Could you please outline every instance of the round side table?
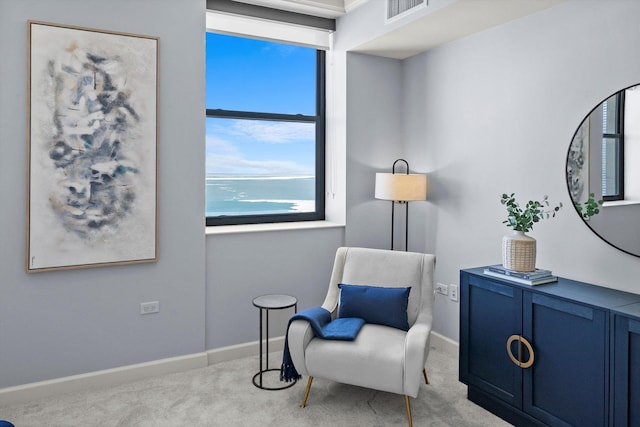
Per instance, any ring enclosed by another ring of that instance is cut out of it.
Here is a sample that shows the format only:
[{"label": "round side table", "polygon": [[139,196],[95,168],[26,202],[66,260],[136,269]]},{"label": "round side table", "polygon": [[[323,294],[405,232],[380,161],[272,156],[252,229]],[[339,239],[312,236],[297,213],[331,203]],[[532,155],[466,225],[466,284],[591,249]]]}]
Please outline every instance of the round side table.
[{"label": "round side table", "polygon": [[[260,389],[269,390],[280,390],[288,388],[294,385],[297,381],[295,380],[284,386],[280,387],[268,387],[263,385],[263,374],[267,372],[274,371],[280,372],[280,368],[269,368],[269,310],[280,310],[294,307],[294,313],[297,313],[297,300],[294,296],[275,294],[270,294],[257,297],[253,299],[253,305],[259,309],[259,326],[260,330],[259,334],[260,340],[259,344],[260,360],[259,372],[254,375],[252,380],[254,385]],[[266,362],[263,369],[263,312],[265,312],[266,326],[266,339],[264,339],[266,346]]]}]

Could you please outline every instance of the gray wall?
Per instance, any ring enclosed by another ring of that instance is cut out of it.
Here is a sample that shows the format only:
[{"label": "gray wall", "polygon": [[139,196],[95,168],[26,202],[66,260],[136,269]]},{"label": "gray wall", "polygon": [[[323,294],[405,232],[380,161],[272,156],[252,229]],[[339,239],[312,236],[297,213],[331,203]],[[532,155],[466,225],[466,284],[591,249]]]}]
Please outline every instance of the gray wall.
[{"label": "gray wall", "polygon": [[392,163],[401,156],[403,149],[401,94],[396,83],[402,80],[402,64],[398,61],[354,53],[347,53],[347,218],[346,239],[347,245],[390,249],[391,202],[374,199],[375,172],[391,172]]},{"label": "gray wall", "polygon": [[[501,237],[510,231],[502,223],[507,214],[498,197],[504,192],[515,192],[521,201],[548,195],[552,202],[562,202],[565,207],[557,218],[537,224],[531,235],[538,240],[538,266],[552,269],[556,274],[609,287],[640,293],[640,287],[631,279],[640,273],[640,260],[611,248],[587,228],[572,208],[565,181],[565,162],[569,143],[579,123],[597,102],[619,89],[640,82],[640,57],[627,54],[633,51],[640,37],[635,17],[640,13],[640,2],[617,0],[607,2],[572,0],[552,8],[456,41],[403,61],[348,54],[348,205],[347,242],[363,242],[372,246],[387,246],[388,206],[372,200],[374,172],[386,168],[396,157],[405,157],[416,171],[429,173],[428,201],[410,203],[410,249],[434,253],[437,257],[436,281],[448,284],[458,284],[459,269],[501,262]],[[458,303],[437,294],[433,330],[458,340]],[[350,19],[338,20],[337,46],[359,37],[348,35]],[[617,66],[620,58],[625,58],[624,65]]]},{"label": "gray wall", "polygon": [[[114,0],[107,2],[76,0],[0,0],[0,130],[0,191],[3,206],[0,224],[0,388],[25,383],[198,352],[205,351],[205,242],[203,218],[204,126],[202,118],[204,107],[204,0],[137,0]],[[26,85],[27,19],[160,36],[159,218],[160,258],[159,263],[32,274],[24,273],[26,172]],[[139,303],[160,300],[160,313],[141,317]]]},{"label": "gray wall", "polygon": [[[633,278],[640,274],[640,259],[618,251],[603,242],[588,229],[572,208],[565,181],[565,159],[572,136],[581,121],[594,105],[615,91],[640,81],[640,57],[628,54],[635,51],[640,35],[636,17],[640,15],[640,2],[617,0],[604,2],[573,0],[541,12],[454,42],[405,61],[405,80],[419,84],[406,85],[403,93],[413,111],[421,111],[421,120],[406,121],[407,156],[435,162],[431,175],[433,203],[438,209],[435,229],[437,262],[436,279],[445,283],[458,283],[458,269],[500,262],[501,238],[508,230],[501,222],[506,216],[498,194],[514,191],[520,199],[529,199],[548,194],[552,202],[561,202],[566,206],[557,218],[537,224],[531,235],[538,240],[538,266],[552,269],[557,274],[614,288],[640,293],[640,287]],[[438,297],[434,329],[454,339],[458,339],[458,305]],[[428,231],[425,240],[433,237]]]},{"label": "gray wall", "polygon": [[[207,277],[206,286],[207,298],[206,347],[210,349],[256,341],[259,336],[258,309],[252,305],[252,299],[262,294],[281,293],[295,296],[298,300],[298,310],[322,304],[327,291],[336,250],[344,241],[344,228],[329,228],[325,229],[278,231],[208,235],[207,240]],[[289,309],[270,313],[270,330],[272,336],[282,336],[288,317],[293,313]]]}]

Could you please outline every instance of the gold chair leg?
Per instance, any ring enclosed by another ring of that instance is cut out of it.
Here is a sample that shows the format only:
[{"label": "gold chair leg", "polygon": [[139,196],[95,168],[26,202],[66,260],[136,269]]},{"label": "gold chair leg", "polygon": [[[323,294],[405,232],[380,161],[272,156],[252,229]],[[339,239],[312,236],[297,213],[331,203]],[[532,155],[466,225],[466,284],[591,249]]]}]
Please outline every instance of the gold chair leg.
[{"label": "gold chair leg", "polygon": [[412,420],[411,409],[410,405],[409,396],[405,395],[405,403],[408,420],[408,425],[409,427],[413,427]]},{"label": "gold chair leg", "polygon": [[426,369],[423,369],[423,375],[425,380],[425,384],[427,384],[428,386],[429,383],[426,372]]},{"label": "gold chair leg", "polygon": [[306,388],[302,404],[301,405],[302,409],[303,408],[307,405],[306,404],[309,394],[310,390],[313,380],[313,376],[309,376],[308,382]]}]

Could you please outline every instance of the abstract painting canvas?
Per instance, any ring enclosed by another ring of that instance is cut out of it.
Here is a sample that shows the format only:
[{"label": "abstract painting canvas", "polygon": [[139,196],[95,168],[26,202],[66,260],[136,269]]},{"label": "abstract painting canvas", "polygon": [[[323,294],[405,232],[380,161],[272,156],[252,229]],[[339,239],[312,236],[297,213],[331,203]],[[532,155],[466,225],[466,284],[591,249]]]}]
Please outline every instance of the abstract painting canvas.
[{"label": "abstract painting canvas", "polygon": [[26,270],[32,272],[158,261],[157,181],[158,37],[153,37],[33,21],[28,21],[28,176]]}]

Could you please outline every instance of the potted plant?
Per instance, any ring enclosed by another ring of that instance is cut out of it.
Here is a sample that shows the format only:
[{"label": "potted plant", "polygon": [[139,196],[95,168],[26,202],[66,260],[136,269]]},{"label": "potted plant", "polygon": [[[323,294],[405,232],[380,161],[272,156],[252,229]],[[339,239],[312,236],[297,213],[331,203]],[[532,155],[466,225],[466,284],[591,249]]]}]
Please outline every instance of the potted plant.
[{"label": "potted plant", "polygon": [[512,233],[503,237],[502,250],[502,256],[503,266],[508,269],[518,271],[535,271],[536,245],[536,240],[524,233],[531,231],[535,223],[539,222],[540,220],[555,217],[556,213],[563,207],[561,202],[556,207],[551,207],[546,195],[540,200],[529,200],[522,208],[515,197],[515,193],[508,194],[504,193],[501,197],[501,203],[506,206],[507,212],[507,219],[502,222],[514,230]]},{"label": "potted plant", "polygon": [[599,207],[603,204],[603,200],[596,201],[594,193],[590,193],[588,199],[584,202],[574,202],[576,209],[581,217],[585,220],[589,220],[589,218],[600,213]]}]

